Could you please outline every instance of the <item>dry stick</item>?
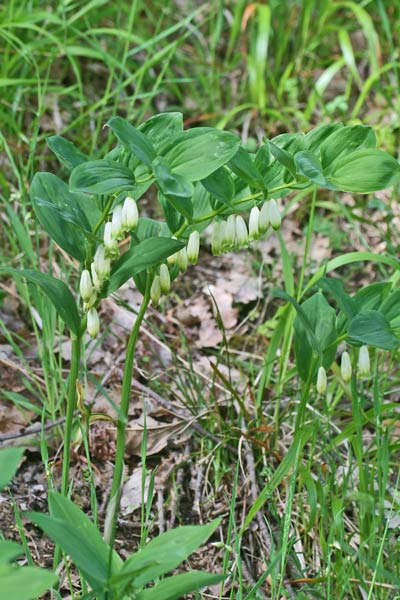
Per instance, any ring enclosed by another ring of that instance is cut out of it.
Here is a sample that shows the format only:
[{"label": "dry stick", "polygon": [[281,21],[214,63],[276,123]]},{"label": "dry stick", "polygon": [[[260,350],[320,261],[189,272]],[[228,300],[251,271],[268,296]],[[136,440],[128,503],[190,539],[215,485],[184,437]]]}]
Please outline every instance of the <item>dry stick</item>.
[{"label": "dry stick", "polygon": [[[49,430],[52,428],[65,422],[65,416],[54,421],[50,421],[43,425],[40,423],[34,424],[27,427],[21,432],[16,433],[12,434],[5,434],[0,436],[0,444],[6,441],[26,437],[40,433],[44,430]],[[78,412],[74,413],[78,415]]]}]

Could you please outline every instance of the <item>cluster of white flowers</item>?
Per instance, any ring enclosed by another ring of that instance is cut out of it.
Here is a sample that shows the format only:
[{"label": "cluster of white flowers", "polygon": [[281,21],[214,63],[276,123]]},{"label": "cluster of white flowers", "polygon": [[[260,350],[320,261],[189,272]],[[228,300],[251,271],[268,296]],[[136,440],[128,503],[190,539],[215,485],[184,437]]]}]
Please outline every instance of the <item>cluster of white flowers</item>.
[{"label": "cluster of white flowers", "polygon": [[124,239],[127,232],[133,229],[137,226],[139,216],[136,202],[131,197],[127,196],[122,206],[120,205],[113,209],[111,221],[105,222],[103,241],[97,248],[89,270],[83,270],[80,281],[80,294],[83,301],[83,309],[87,314],[87,331],[91,337],[96,337],[99,330],[99,318],[95,305],[97,300],[97,296],[101,289],[104,283],[110,277],[111,261],[119,258],[119,253],[118,241]]},{"label": "cluster of white flowers", "polygon": [[[359,377],[368,377],[371,371],[368,347],[364,345],[360,347],[358,359],[357,370]],[[350,355],[347,351],[344,351],[341,356],[341,360],[340,371],[342,379],[346,384],[351,380],[352,374],[352,367]],[[327,387],[327,376],[325,368],[321,366],[318,371],[317,378],[317,390],[319,394],[325,394]]]},{"label": "cluster of white flowers", "polygon": [[247,226],[243,216],[231,214],[226,221],[219,221],[214,223],[211,239],[211,245],[213,254],[218,255],[235,249],[239,249],[258,239],[267,231],[270,226],[276,230],[280,228],[281,224],[281,217],[278,206],[275,200],[269,200],[264,202],[260,210],[256,205],[251,209]]}]

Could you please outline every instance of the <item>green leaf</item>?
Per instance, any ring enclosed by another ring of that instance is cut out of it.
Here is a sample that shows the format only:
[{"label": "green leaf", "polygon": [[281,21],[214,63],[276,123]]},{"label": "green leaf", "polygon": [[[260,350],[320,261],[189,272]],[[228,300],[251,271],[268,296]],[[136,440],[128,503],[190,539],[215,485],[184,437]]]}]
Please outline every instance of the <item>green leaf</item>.
[{"label": "green leaf", "polygon": [[10,448],[0,449],[0,491],[7,486],[13,477],[17,470],[22,456],[25,448],[16,448]]},{"label": "green leaf", "polygon": [[319,344],[317,339],[314,334],[313,327],[309,320],[307,315],[300,304],[292,297],[284,291],[280,290],[274,290],[272,294],[273,297],[279,297],[283,299],[292,304],[295,309],[297,313],[297,317],[301,322],[305,331],[309,345],[311,346],[312,350],[317,356],[322,354],[322,350]]},{"label": "green leaf", "polygon": [[343,285],[341,280],[333,278],[323,278],[319,280],[318,285],[325,291],[327,291],[333,296],[339,307],[348,318],[356,317],[357,311],[357,306],[353,299],[344,291]]},{"label": "green leaf", "polygon": [[165,532],[152,540],[142,549],[134,554],[126,560],[122,568],[112,582],[132,581],[134,587],[140,588],[164,574],[174,569],[180,564],[201,545],[205,542],[220,524],[219,518],[206,525],[198,526],[185,526]]},{"label": "green leaf", "polygon": [[167,200],[159,190],[158,197],[159,202],[163,209],[164,214],[168,225],[169,231],[173,234],[179,230],[184,221],[184,216],[175,208],[174,204]]},{"label": "green leaf", "polygon": [[271,141],[270,140],[269,145],[272,153],[276,160],[284,166],[290,173],[296,180],[296,167],[293,156],[286,150],[280,147]]},{"label": "green leaf", "polygon": [[62,136],[56,135],[50,137],[46,140],[50,149],[56,156],[61,163],[70,171],[80,164],[89,160],[90,159],[71,142]]},{"label": "green leaf", "polygon": [[[24,549],[17,543],[13,541],[5,540],[0,540],[0,564],[6,564],[13,561],[24,554]],[[1,465],[1,458],[0,460],[0,467]]]},{"label": "green leaf", "polygon": [[381,305],[390,292],[391,288],[391,282],[378,282],[362,288],[352,297],[357,307],[358,313],[365,312],[369,310],[377,310]]},{"label": "green leaf", "polygon": [[207,130],[204,132],[192,134],[192,129],[177,136],[176,140],[171,140],[168,148],[163,155],[173,171],[177,174],[181,175],[191,181],[195,181],[202,180],[222,166],[229,162],[237,152],[240,142],[236,136],[227,132],[216,130]]},{"label": "green leaf", "polygon": [[129,190],[133,188],[135,183],[135,179],[133,173],[130,169],[115,161],[107,160],[96,160],[83,163],[74,168],[71,174],[70,181],[70,189],[73,191],[87,192],[93,194],[109,194],[125,190]]},{"label": "green leaf", "polygon": [[107,124],[113,131],[126,149],[133,153],[144,163],[149,166],[156,157],[156,153],[152,144],[143,132],[137,129],[124,119],[120,117],[112,117]]},{"label": "green leaf", "polygon": [[330,174],[331,170],[331,166],[336,160],[362,148],[376,148],[376,137],[372,128],[364,125],[355,125],[340,128],[327,138],[322,144],[320,149],[321,155],[321,163],[325,171]]},{"label": "green leaf", "polygon": [[56,310],[68,328],[76,335],[78,335],[80,326],[80,318],[76,304],[71,292],[66,284],[50,275],[33,270],[23,269],[19,270],[6,267],[1,267],[0,272],[2,272],[25,278],[28,282],[39,286],[53,304]]},{"label": "green leaf", "polygon": [[191,592],[199,590],[204,587],[214,585],[224,580],[226,576],[217,574],[212,574],[196,571],[177,575],[163,580],[155,586],[146,590],[140,592],[135,595],[136,600],[175,600],[184,597]]},{"label": "green leaf", "polygon": [[70,192],[67,185],[52,173],[41,173],[34,175],[30,189],[30,196],[37,218],[42,226],[56,243],[70,255],[81,262],[85,260],[86,254],[86,239],[82,231],[78,229],[74,223],[80,223],[82,228],[90,230],[90,225],[80,205],[82,201],[82,196]]},{"label": "green leaf", "polygon": [[247,183],[255,187],[260,188],[264,188],[264,181],[262,176],[250,157],[249,154],[241,145],[234,157],[229,161],[228,166],[233,172]]},{"label": "green leaf", "polygon": [[400,316],[399,313],[400,313],[399,309],[400,305],[400,288],[391,293],[382,303],[379,310],[385,317],[389,322],[395,319]]},{"label": "green leaf", "polygon": [[183,176],[173,172],[167,162],[162,158],[156,158],[152,164],[153,170],[156,178],[156,182],[163,195],[172,203],[176,210],[190,221],[193,213],[193,206],[190,200],[194,192],[193,185]]},{"label": "green leaf", "polygon": [[351,320],[348,329],[349,342],[369,345],[388,350],[393,350],[399,346],[399,341],[393,332],[388,321],[382,313],[375,310],[370,310],[355,317]]},{"label": "green leaf", "polygon": [[377,149],[361,149],[340,158],[332,164],[330,170],[329,181],[339,189],[343,191],[348,191],[360,193],[368,193],[388,188],[393,185],[399,177],[400,171],[400,166],[395,159],[385,152]]},{"label": "green leaf", "polygon": [[156,115],[150,118],[141,125],[140,125],[139,129],[152,144],[157,152],[165,144],[165,140],[177,135],[183,131],[183,115],[179,112],[168,112]]},{"label": "green leaf", "polygon": [[[106,585],[107,578],[110,548],[105,542],[96,526],[71,500],[54,491],[49,491],[49,500],[50,516],[40,513],[25,513],[28,517],[46,533],[64,552],[70,556],[77,568],[81,570],[90,585],[95,588]],[[113,551],[113,556],[111,573],[116,574],[122,565],[122,559]]]},{"label": "green leaf", "polygon": [[201,180],[201,184],[211,195],[224,204],[230,206],[235,192],[234,184],[232,179],[225,167],[221,167],[211,174],[206,179]]},{"label": "green leaf", "polygon": [[313,348],[309,341],[309,337],[304,326],[304,320],[297,316],[294,322],[295,340],[294,346],[296,359],[296,364],[299,374],[303,381],[307,381],[310,376],[314,377],[318,367],[322,365],[326,368],[329,368],[335,358],[336,350],[336,345],[332,343],[338,338],[336,327],[336,315],[335,311],[328,303],[321,292],[317,292],[303,303],[301,307],[307,318],[307,323],[311,328],[314,336],[321,351],[320,362],[316,363],[314,359]]},{"label": "green leaf", "polygon": [[321,147],[322,143],[336,131],[344,126],[340,123],[329,123],[320,125],[312,129],[306,134],[305,139],[305,143],[306,149],[311,151],[320,157]]},{"label": "green leaf", "polygon": [[333,185],[325,178],[320,161],[318,159],[311,151],[302,151],[297,153],[294,158],[296,168],[298,173],[302,174],[315,184],[330,189],[335,189]]},{"label": "green leaf", "polygon": [[157,266],[184,246],[183,242],[166,237],[151,237],[132,247],[114,264],[108,284],[104,286],[103,295],[107,296],[120,288],[128,279],[149,268]]},{"label": "green leaf", "polygon": [[0,568],[1,594],[5,600],[32,600],[40,596],[46,591],[56,585],[58,579],[56,575],[46,570],[31,566],[21,567],[14,565],[6,565],[2,564]]}]

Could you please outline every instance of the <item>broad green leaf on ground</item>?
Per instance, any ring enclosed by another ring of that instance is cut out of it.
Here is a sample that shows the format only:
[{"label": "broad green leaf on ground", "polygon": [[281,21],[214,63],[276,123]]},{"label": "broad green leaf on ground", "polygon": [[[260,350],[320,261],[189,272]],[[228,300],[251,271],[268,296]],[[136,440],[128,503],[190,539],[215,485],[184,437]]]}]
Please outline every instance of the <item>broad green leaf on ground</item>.
[{"label": "broad green leaf on ground", "polygon": [[19,270],[14,268],[0,267],[0,272],[2,272],[24,278],[29,282],[39,286],[53,304],[56,310],[68,328],[75,334],[79,334],[80,318],[76,304],[71,292],[67,285],[62,281],[48,274],[39,272],[34,270],[24,269]]},{"label": "broad green leaf on ground", "polygon": [[334,343],[337,338],[336,321],[336,315],[335,311],[329,304],[321,292],[318,292],[302,303],[301,307],[305,314],[322,353],[320,358],[320,362],[316,364],[314,358],[313,348],[309,341],[303,321],[298,314],[294,322],[295,338],[295,347],[296,364],[300,377],[305,381],[314,374],[309,371],[312,369],[317,370],[317,366],[323,366],[328,369],[335,358],[336,350],[336,346]]},{"label": "broad green leaf on ground", "polygon": [[224,575],[214,574],[197,571],[181,574],[166,578],[152,588],[136,593],[135,600],[176,600],[184,597],[191,592],[197,591],[204,587],[217,584],[225,579]]},{"label": "broad green leaf on ground", "polygon": [[[98,529],[90,519],[70,500],[55,492],[49,492],[49,501],[50,515],[29,512],[26,515],[48,535],[66,554],[70,556],[76,567],[80,569],[92,587],[105,586],[107,579],[109,559],[109,547],[103,539]],[[114,551],[111,574],[115,574],[122,565],[122,560]]]},{"label": "broad green leaf on ground", "polygon": [[344,290],[342,280],[334,278],[330,278],[323,278],[319,280],[318,284],[324,291],[328,291],[333,297],[339,307],[348,318],[356,317],[357,311],[357,306],[355,302]]},{"label": "broad green leaf on ground", "polygon": [[89,160],[89,158],[82,152],[70,141],[63,137],[58,135],[55,135],[50,137],[46,140],[49,147],[63,165],[70,171],[80,164]]},{"label": "broad green leaf on ground", "polygon": [[174,569],[208,539],[221,522],[219,518],[208,524],[199,526],[185,526],[170,530],[155,538],[142,549],[134,554],[126,560],[122,568],[114,580],[121,583],[131,581],[135,587],[139,588]]},{"label": "broad green leaf on ground", "polygon": [[6,486],[7,486],[13,477],[16,472],[25,448],[14,448],[8,448],[0,449],[0,491]]},{"label": "broad green leaf on ground", "polygon": [[390,293],[391,287],[391,282],[377,282],[361,288],[353,297],[353,299],[357,307],[358,313],[365,312],[369,310],[377,310]]},{"label": "broad green leaf on ground", "polygon": [[181,249],[185,245],[181,242],[167,237],[151,237],[130,248],[114,265],[111,274],[110,279],[104,287],[103,294],[108,295],[116,291],[131,277],[149,268],[155,267],[166,260],[171,255]]},{"label": "broad green leaf on ground", "polygon": [[29,566],[20,567],[15,565],[8,565],[2,564],[0,567],[1,596],[6,600],[33,600],[40,596],[49,589],[56,585],[58,579],[56,574],[46,570],[35,567]]},{"label": "broad green leaf on ground", "polygon": [[340,158],[348,155],[353,152],[362,148],[376,148],[376,137],[372,128],[364,125],[353,125],[339,128],[323,142],[320,148],[321,156],[321,163],[323,168],[329,175],[331,171],[331,165]]},{"label": "broad green leaf on ground", "polygon": [[[5,564],[9,563],[13,561],[24,554],[24,549],[17,543],[13,541],[7,540],[0,540],[0,564]],[[1,461],[0,459],[0,469],[1,467]]]},{"label": "broad green leaf on ground", "polygon": [[240,141],[236,136],[228,132],[216,130],[208,130],[204,133],[191,135],[191,130],[177,136],[176,144],[172,139],[170,148],[163,155],[173,171],[193,182],[203,179],[231,160],[238,150]]},{"label": "broad green leaf on ground", "polygon": [[348,341],[351,343],[365,344],[387,350],[393,350],[399,346],[399,341],[392,330],[389,322],[380,311],[370,310],[355,317],[350,321],[348,329]]},{"label": "broad green leaf on ground", "polygon": [[[65,183],[53,174],[44,172],[35,174],[31,184],[30,196],[36,215],[40,223],[54,241],[70,255],[82,262],[86,256],[86,240],[81,229],[91,230],[90,223],[80,205],[84,202],[90,202],[89,198],[84,198],[80,195],[71,193]],[[80,223],[82,229],[77,228],[75,223]]]},{"label": "broad green leaf on ground", "polygon": [[390,294],[383,302],[379,308],[379,312],[381,312],[389,322],[399,317],[400,313],[399,306],[400,308],[400,288],[390,293]]},{"label": "broad green leaf on ground", "polygon": [[96,160],[94,161],[88,161],[75,167],[71,174],[70,181],[70,189],[73,191],[87,192],[93,194],[109,194],[125,190],[129,190],[133,188],[135,184],[135,180],[133,172],[128,168],[118,162],[109,160]]},{"label": "broad green leaf on ground", "polygon": [[156,155],[155,149],[144,133],[130,124],[127,120],[117,116],[110,119],[107,124],[113,131],[125,148],[136,155],[142,162],[149,166],[150,166]]},{"label": "broad green leaf on ground", "polygon": [[356,193],[368,193],[388,188],[394,184],[399,178],[400,172],[400,165],[396,160],[384,151],[373,148],[369,149],[362,149],[341,157],[331,165],[328,181],[340,190],[345,191],[350,191]]}]

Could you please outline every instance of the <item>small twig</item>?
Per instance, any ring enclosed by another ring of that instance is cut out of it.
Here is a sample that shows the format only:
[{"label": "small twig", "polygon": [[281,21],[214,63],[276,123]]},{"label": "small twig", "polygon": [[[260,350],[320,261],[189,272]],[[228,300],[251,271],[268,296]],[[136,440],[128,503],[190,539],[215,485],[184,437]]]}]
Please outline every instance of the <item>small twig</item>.
[{"label": "small twig", "polygon": [[[61,424],[65,422],[65,416],[54,421],[51,421],[44,424],[40,423],[36,423],[27,427],[21,432],[16,433],[12,434],[5,434],[0,436],[0,444],[6,441],[26,437],[40,433],[43,430],[48,430]],[[74,414],[78,414],[78,410],[77,412]]]}]

